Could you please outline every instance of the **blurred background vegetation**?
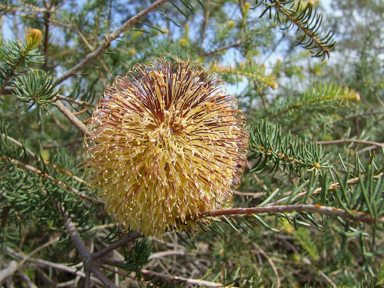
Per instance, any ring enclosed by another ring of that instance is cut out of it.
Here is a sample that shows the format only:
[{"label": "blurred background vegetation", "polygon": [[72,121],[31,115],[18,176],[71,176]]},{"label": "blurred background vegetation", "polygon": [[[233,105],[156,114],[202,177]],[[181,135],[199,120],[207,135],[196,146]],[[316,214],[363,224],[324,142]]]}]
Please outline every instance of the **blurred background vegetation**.
[{"label": "blurred background vegetation", "polygon": [[[0,48],[1,74],[0,113],[2,134],[0,159],[1,269],[8,267],[13,260],[20,264],[13,274],[1,283],[6,287],[84,287],[84,278],[72,273],[82,269],[82,260],[73,245],[57,209],[61,205],[71,214],[87,247],[92,251],[96,251],[124,236],[113,220],[102,208],[89,204],[68,190],[65,185],[96,198],[95,193],[86,183],[88,177],[79,165],[83,160],[83,133],[65,117],[55,101],[59,101],[81,121],[86,121],[92,115],[93,107],[116,76],[125,74],[137,63],[150,63],[152,58],[163,57],[174,62],[178,59],[201,63],[228,83],[228,92],[237,96],[241,110],[245,111],[252,137],[247,167],[231,207],[256,207],[265,201],[274,202],[289,197],[286,203],[316,204],[367,213],[373,218],[371,225],[338,217],[329,217],[319,213],[259,214],[253,223],[231,220],[201,228],[192,240],[183,234],[166,233],[161,241],[150,238],[125,246],[113,255],[114,259],[121,257],[126,265],[117,272],[117,268],[103,269],[105,275],[119,287],[205,285],[164,277],[169,275],[240,287],[384,287],[384,231],[380,220],[384,214],[383,152],[384,142],[383,18],[384,4],[381,0],[283,1],[277,7],[276,1],[211,0],[166,2],[124,32],[104,50],[102,55],[66,79],[62,76],[108,39],[109,35],[129,19],[156,1],[91,0],[87,1],[61,0],[2,0],[0,5],[2,34]],[[42,31],[41,43],[26,53],[28,41],[24,39],[29,27]],[[296,199],[297,193],[316,190],[319,186],[326,192]],[[333,189],[326,188],[335,183],[343,183]],[[42,177],[37,170],[53,178]],[[30,165],[29,171],[19,163]],[[145,271],[161,273],[156,276]],[[91,285],[100,286],[96,280]]]}]

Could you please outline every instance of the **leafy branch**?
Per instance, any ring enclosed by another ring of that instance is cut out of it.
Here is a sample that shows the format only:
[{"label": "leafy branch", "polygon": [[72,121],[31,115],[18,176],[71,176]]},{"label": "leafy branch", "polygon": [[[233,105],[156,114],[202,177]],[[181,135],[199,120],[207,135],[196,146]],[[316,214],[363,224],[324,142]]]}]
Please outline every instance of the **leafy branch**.
[{"label": "leafy branch", "polygon": [[310,205],[302,204],[295,205],[272,206],[249,208],[238,208],[208,211],[200,214],[198,218],[211,217],[218,217],[223,216],[236,218],[237,216],[244,215],[249,215],[253,216],[253,214],[272,213],[274,214],[279,213],[302,212],[313,213],[317,213],[331,216],[336,217],[340,217],[344,219],[349,219],[370,224],[381,223],[379,224],[384,224],[384,216],[380,216],[374,220],[369,214],[357,211],[351,211],[351,214],[347,213],[345,210],[334,207],[327,206],[323,206],[319,204]]},{"label": "leafy branch", "polygon": [[37,70],[33,70],[33,71],[22,76],[16,79],[15,84],[16,89],[15,90],[17,96],[20,101],[25,102],[30,104],[28,109],[36,105],[38,109],[39,117],[41,120],[41,108],[47,112],[46,105],[52,103],[51,99],[59,93],[54,91],[55,85],[53,77],[46,72]]},{"label": "leafy branch", "polygon": [[294,111],[304,106],[309,106],[314,107],[320,103],[337,102],[337,104],[342,105],[347,101],[360,101],[360,95],[353,90],[346,87],[342,87],[332,83],[328,84],[316,83],[309,89],[299,97],[290,97],[284,101],[275,101],[274,104],[269,107],[268,110],[264,109],[265,110],[260,111],[258,118],[263,119],[267,117],[270,121],[275,119],[279,117],[284,114],[288,114],[289,115]]},{"label": "leafy branch", "polygon": [[23,62],[28,63],[32,63],[39,64],[43,63],[43,56],[41,56],[40,52],[36,49],[41,40],[41,31],[34,29],[30,29],[25,36],[25,40],[24,43],[20,40],[5,41],[0,47],[0,54],[1,58],[4,58],[4,66],[0,67],[0,80],[1,86],[0,95],[3,95],[5,88],[11,79],[16,74],[17,68],[23,64]]},{"label": "leafy branch", "polygon": [[305,34],[302,39],[298,41],[298,45],[301,45],[312,53],[314,57],[321,57],[323,61],[326,56],[330,57],[330,52],[334,51],[336,42],[333,38],[334,33],[330,30],[325,36],[321,36],[322,29],[321,28],[323,15],[318,13],[309,2],[304,8],[300,1],[297,5],[295,0],[262,0],[261,2],[256,4],[252,9],[264,4],[265,9],[260,16],[261,17],[268,12],[271,19],[272,17],[272,8],[275,8],[276,12],[274,16],[275,21],[281,24],[287,21],[290,23],[285,27],[281,29],[285,30],[290,28],[293,26],[297,26],[297,31],[301,31]]},{"label": "leafy branch", "polygon": [[89,196],[66,184],[58,180],[46,173],[44,173],[40,170],[34,167],[19,161],[18,160],[9,158],[3,155],[4,156],[0,156],[0,160],[7,162],[11,164],[16,165],[24,169],[32,172],[39,176],[48,180],[79,196],[79,197],[83,199],[88,200],[97,205],[105,206],[104,202]]},{"label": "leafy branch", "polygon": [[251,128],[249,146],[251,154],[251,158],[256,158],[257,162],[250,171],[257,173],[262,171],[269,163],[273,162],[273,167],[270,171],[275,171],[279,168],[283,170],[287,168],[290,172],[295,171],[299,173],[304,168],[307,172],[313,171],[320,171],[324,169],[328,169],[332,167],[328,160],[329,156],[325,155],[321,146],[314,143],[305,143],[299,138],[293,140],[290,132],[284,135],[282,133],[282,128],[266,121],[262,121],[256,124]]},{"label": "leafy branch", "polygon": [[157,1],[131,18],[113,32],[107,36],[105,38],[101,44],[92,52],[87,55],[82,61],[65,73],[60,77],[58,79],[57,83],[59,84],[74,75],[79,71],[85,67],[95,59],[103,54],[103,53],[110,45],[113,40],[120,36],[120,34],[127,30],[141,19],[153,11],[158,7],[167,2],[169,0],[157,0]]},{"label": "leafy branch", "polygon": [[221,74],[230,74],[239,75],[255,79],[260,82],[266,84],[275,90],[278,88],[278,83],[276,82],[276,78],[272,73],[268,74],[265,67],[261,65],[253,65],[250,67],[244,65],[246,64],[240,63],[237,68],[236,65],[233,67],[229,66],[221,65],[216,62],[211,63],[210,71]]},{"label": "leafy branch", "polygon": [[344,143],[355,143],[359,144],[370,145],[378,147],[383,147],[384,149],[384,143],[380,143],[375,141],[369,141],[357,139],[340,139],[336,140],[322,141],[317,141],[318,144],[324,145],[328,145]]}]

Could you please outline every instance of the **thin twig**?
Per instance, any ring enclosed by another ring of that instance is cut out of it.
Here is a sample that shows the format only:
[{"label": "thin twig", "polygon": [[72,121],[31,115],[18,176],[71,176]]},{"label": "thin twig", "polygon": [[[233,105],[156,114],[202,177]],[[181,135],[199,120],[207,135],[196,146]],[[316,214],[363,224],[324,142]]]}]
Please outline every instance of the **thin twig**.
[{"label": "thin twig", "polygon": [[[67,175],[71,177],[77,181],[88,186],[92,187],[93,186],[89,183],[74,175],[68,171],[54,164],[53,163],[52,167]],[[13,143],[22,148],[25,149],[25,150],[31,157],[36,158],[35,154],[30,150],[24,146],[19,142],[11,137],[6,135],[2,133],[1,136],[6,138]],[[49,164],[49,162],[44,160],[45,164]],[[38,161],[41,159],[35,159]]]},{"label": "thin twig", "polygon": [[56,105],[57,103],[58,110],[66,116],[83,134],[87,134],[88,130],[86,126],[65,107],[60,100],[55,101]]},{"label": "thin twig", "polygon": [[101,270],[97,267],[93,267],[95,266],[91,267],[90,266],[90,271],[98,278],[102,281],[105,286],[105,287],[110,288],[118,288]]},{"label": "thin twig", "polygon": [[26,283],[27,287],[28,288],[38,288],[38,286],[24,273],[18,273],[20,274],[20,278]]},{"label": "thin twig", "polygon": [[48,53],[49,35],[49,27],[51,14],[51,10],[54,5],[55,1],[56,0],[51,0],[49,7],[47,6],[49,5],[46,6],[47,10],[45,13],[44,18],[45,29],[44,40],[44,50],[43,48],[44,54],[44,59],[43,70],[47,70],[48,60]]},{"label": "thin twig", "polygon": [[[331,122],[331,124],[333,124],[344,121],[361,117],[363,117],[375,115],[384,114],[384,111],[380,111],[376,112],[370,112],[348,116],[344,118],[339,119]],[[302,130],[309,129],[314,126],[312,125],[308,125],[306,126],[302,126],[291,130],[291,133],[294,133]],[[323,127],[325,123],[322,123],[317,126],[322,127]],[[329,122],[326,123],[329,124]]]},{"label": "thin twig", "polygon": [[369,141],[357,139],[339,139],[339,140],[321,141],[319,141],[315,142],[319,145],[330,145],[344,143],[355,143],[367,145],[374,145],[378,147],[384,147],[384,143],[375,142],[373,141]]},{"label": "thin twig", "polygon": [[274,4],[277,10],[278,10],[283,14],[299,28],[311,39],[312,39],[323,52],[329,56],[331,50],[327,45],[322,42],[325,38],[319,39],[319,37],[317,37],[316,32],[314,32],[309,29],[310,25],[308,27],[307,23],[301,24],[295,17],[290,14],[284,9],[282,9],[282,5],[281,5],[280,1],[276,1]]},{"label": "thin twig", "polygon": [[[63,26],[67,27],[79,35],[79,36],[91,51],[95,50],[94,49],[94,48],[88,41],[85,37],[80,31],[76,25],[71,25],[71,21],[62,14],[58,12],[56,13],[59,15],[69,23],[66,26],[64,23]],[[112,74],[106,65],[102,60],[103,59],[98,59],[98,60],[103,68],[108,74],[108,75],[112,77],[113,76]],[[55,23],[59,25],[63,23],[57,22]]]},{"label": "thin twig", "polygon": [[[266,205],[267,206],[274,206],[279,205],[283,203],[287,200],[288,200],[290,196],[288,196],[286,197],[274,202],[272,202]],[[349,179],[347,182],[348,185],[356,184],[360,181],[360,177],[356,177],[356,178]],[[296,201],[306,196],[308,192],[301,192],[303,193],[299,193],[294,197],[293,201]],[[333,183],[328,189],[328,190],[332,190],[340,188],[340,183]],[[312,195],[316,195],[322,192],[322,188],[317,188],[310,194]],[[374,178],[378,178],[384,175],[383,174],[382,172],[381,174],[374,176]],[[287,193],[289,195],[293,192],[291,191]]]},{"label": "thin twig", "polygon": [[[234,217],[241,215],[249,215],[263,213],[281,213],[298,212],[302,212],[317,213],[336,217],[340,217],[345,219],[349,219],[366,223],[374,225],[375,221],[370,214],[357,211],[351,211],[351,214],[348,214],[345,210],[334,207],[327,206],[323,206],[318,204],[312,205],[307,205],[299,204],[297,205],[275,206],[271,206],[248,208],[240,208],[217,210],[207,211],[200,214],[198,218],[209,217],[216,217],[221,216]],[[384,216],[377,216],[377,222],[384,224]]]},{"label": "thin twig", "polygon": [[19,142],[11,137],[7,136],[3,133],[0,135],[5,138],[11,142],[22,148],[26,149],[25,150],[30,156],[35,157],[35,154],[30,150],[24,146]]},{"label": "thin twig", "polygon": [[[32,6],[34,7],[23,8],[25,7],[12,7],[0,4],[0,8],[5,10],[14,11],[12,12],[19,11],[24,11],[31,12],[26,10],[31,9],[36,13],[39,12],[46,12],[47,10],[47,9],[36,7]],[[24,5],[28,6],[27,4]]]},{"label": "thin twig", "polygon": [[368,146],[364,148],[357,151],[356,152],[357,154],[366,153],[364,152],[368,151],[378,148],[376,145],[371,145],[373,146]]},{"label": "thin twig", "polygon": [[115,40],[122,33],[141,19],[157,8],[170,0],[157,0],[157,1],[131,18],[116,30],[107,36],[105,38],[101,45],[95,50],[87,55],[82,61],[65,73],[59,78],[57,83],[59,84],[74,75],[79,71],[85,67],[91,62],[95,59],[103,54],[104,50],[108,48],[113,40]]},{"label": "thin twig", "polygon": [[233,191],[234,194],[241,196],[249,196],[255,198],[261,197],[268,194],[266,193],[268,192],[253,192],[255,193],[249,192],[245,192]]},{"label": "thin twig", "polygon": [[[45,267],[49,267],[60,270],[70,273],[76,274],[83,278],[86,278],[85,273],[79,271],[77,266],[74,266],[77,268],[72,268],[68,266],[70,264],[61,264],[48,261],[40,259],[32,258],[30,258],[26,260],[29,262],[35,263],[39,266]],[[25,257],[21,254],[14,251],[8,247],[7,246],[7,251],[19,258]],[[91,280],[96,283],[100,285],[102,285],[101,281],[96,278],[92,277],[91,276]]]},{"label": "thin twig", "polygon": [[304,264],[312,266],[318,273],[318,274],[326,280],[332,287],[337,288],[337,285],[323,272],[317,267],[311,263],[311,261],[307,258],[305,257],[303,260]]},{"label": "thin twig", "polygon": [[119,247],[120,247],[130,242],[132,242],[139,238],[143,238],[145,236],[137,232],[133,232],[120,240],[104,248],[98,252],[94,253],[92,257],[94,258],[92,259],[98,259],[106,254],[107,254],[112,251]]},{"label": "thin twig", "polygon": [[64,225],[66,228],[72,241],[83,260],[83,261],[87,261],[90,257],[91,259],[91,254],[85,245],[79,233],[76,228],[76,227],[70,219],[68,212],[64,212],[62,217],[63,219]]},{"label": "thin twig", "polygon": [[[252,173],[253,178],[254,178],[259,185],[266,191],[268,191],[268,189],[266,185],[259,179],[255,173]],[[252,169],[252,168],[249,162],[247,160],[247,165],[248,169]]]},{"label": "thin twig", "polygon": [[201,286],[210,287],[224,287],[224,285],[222,284],[215,283],[202,280],[195,279],[191,279],[175,276],[166,275],[161,273],[159,273],[144,269],[143,270],[142,268],[141,273],[148,276],[152,276],[160,278],[169,281],[179,282],[183,282],[188,284]]},{"label": "thin twig", "polygon": [[[116,269],[118,268],[126,270],[124,267],[120,267],[119,264],[124,264],[123,262],[119,262],[109,259],[104,258],[100,258],[100,262],[104,264],[110,265],[115,267],[115,269],[115,270],[110,269],[104,266],[105,265],[100,265],[100,267],[111,272],[116,273],[116,275],[122,275],[122,276],[130,278],[136,281],[149,284],[149,282],[145,281],[142,280],[136,277],[134,277],[126,273],[122,273],[117,270]],[[154,285],[149,285],[152,286]]]},{"label": "thin twig", "polygon": [[17,271],[18,267],[19,267],[17,262],[15,261],[10,261],[12,262],[8,263],[8,266],[1,270],[0,271],[0,281],[2,281],[11,276]]},{"label": "thin twig", "polygon": [[97,262],[93,256],[94,254],[89,251],[72,221],[71,221],[67,212],[64,212],[62,218],[63,216],[63,221],[66,228],[72,241],[80,255],[83,261],[86,275],[92,272],[106,287],[111,288],[117,288],[106,276],[100,269]]},{"label": "thin twig", "polygon": [[95,105],[84,101],[81,101],[74,99],[61,95],[57,95],[57,98],[64,101],[73,103],[84,106],[91,107],[95,107]]},{"label": "thin twig", "polygon": [[76,144],[78,143],[82,143],[84,141],[83,138],[78,138],[76,139],[72,139],[74,140],[66,143],[60,144],[55,143],[43,145],[44,150],[45,149],[61,147],[71,146]]},{"label": "thin twig", "polygon": [[277,287],[281,287],[281,284],[278,272],[271,258],[267,255],[265,251],[259,247],[256,243],[252,242],[253,246],[265,257],[270,265],[276,277],[276,281]]},{"label": "thin twig", "polygon": [[52,120],[53,120],[56,126],[64,132],[67,132],[68,129],[62,125],[55,115],[55,113],[52,113],[51,116],[52,116]]},{"label": "thin twig", "polygon": [[19,161],[15,159],[0,157],[0,159],[4,159],[3,160],[16,165],[32,172],[53,182],[57,185],[62,187],[65,189],[70,191],[79,196],[79,197],[90,201],[97,205],[103,206],[103,208],[106,204],[102,201],[89,196],[81,192],[74,188],[69,186],[62,182],[57,180],[53,177],[29,165]]},{"label": "thin twig", "polygon": [[206,2],[206,6],[204,18],[201,39],[200,50],[200,54],[201,54],[203,50],[203,46],[206,34],[207,27],[209,22],[209,16],[210,0],[207,0]]},{"label": "thin twig", "polygon": [[266,99],[266,96],[264,92],[258,83],[259,82],[255,79],[254,78],[253,82],[256,89],[256,90],[260,96],[262,100],[263,106],[264,109],[268,108],[268,103]]},{"label": "thin twig", "polygon": [[202,56],[206,57],[210,57],[222,52],[223,51],[225,51],[231,48],[235,48],[240,46],[243,42],[241,40],[237,40],[235,43],[230,45],[219,48],[211,52],[207,53]]},{"label": "thin twig", "polygon": [[[173,250],[169,251],[166,251],[154,253],[147,259],[150,260],[158,258],[162,258],[168,256],[175,256],[173,255],[183,256],[187,254],[187,252],[186,251]],[[188,255],[190,255],[189,253]]]},{"label": "thin twig", "polygon": [[41,250],[49,246],[58,241],[59,241],[60,237],[58,237],[47,242],[37,248],[27,255],[22,257],[22,260],[18,263],[12,263],[16,261],[11,262],[8,267],[0,271],[0,282],[1,282],[5,279],[13,275],[25,262],[35,254]]}]

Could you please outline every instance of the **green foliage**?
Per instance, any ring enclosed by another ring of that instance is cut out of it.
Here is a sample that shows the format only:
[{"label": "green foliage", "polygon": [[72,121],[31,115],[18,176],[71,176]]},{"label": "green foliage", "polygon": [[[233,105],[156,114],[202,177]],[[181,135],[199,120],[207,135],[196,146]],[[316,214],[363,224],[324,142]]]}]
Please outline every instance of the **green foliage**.
[{"label": "green foliage", "polygon": [[13,40],[3,42],[0,46],[0,56],[2,59],[2,64],[0,68],[0,90],[2,94],[6,88],[6,85],[12,85],[15,76],[18,74],[16,69],[19,67],[23,67],[28,69],[28,65],[35,64],[39,64],[43,63],[43,58],[37,48],[30,50],[28,44],[25,44],[21,41],[17,41]]},{"label": "green foliage", "polygon": [[329,156],[324,155],[322,147],[314,143],[305,143],[299,138],[293,140],[290,132],[283,136],[281,128],[266,121],[261,121],[253,126],[251,129],[249,146],[250,148],[250,159],[256,158],[257,162],[250,172],[260,173],[270,162],[274,165],[270,171],[270,172],[275,171],[278,169],[293,171],[299,173],[303,170],[308,171],[313,171],[313,170],[321,172],[321,170],[332,168],[328,160]]},{"label": "green foliage", "polygon": [[126,272],[135,272],[137,277],[141,278],[142,276],[141,269],[149,262],[148,258],[150,257],[152,250],[152,245],[145,239],[142,241],[136,241],[128,250],[124,251],[125,258],[124,259],[125,263],[120,267],[122,267],[128,271]]},{"label": "green foliage", "polygon": [[8,70],[9,71],[20,65],[24,66],[31,63],[38,64],[43,64],[43,58],[40,52],[37,48],[35,49],[29,50],[26,44],[20,40],[5,40],[0,47],[0,54],[4,64],[7,70],[2,70],[3,73]]},{"label": "green foliage", "polygon": [[47,104],[51,103],[52,98],[56,96],[58,92],[54,91],[56,86],[53,77],[47,73],[43,71],[34,70],[27,74],[25,74],[21,77],[16,79],[15,84],[17,97],[23,102],[29,103],[31,105],[29,107],[36,105],[39,110],[39,115],[41,115],[40,109],[47,111],[46,103]]},{"label": "green foliage", "polygon": [[[314,57],[319,57],[324,60],[326,56],[330,57],[330,52],[334,51],[336,43],[333,37],[334,33],[330,30],[325,36],[321,35],[322,29],[322,20],[323,16],[313,9],[312,4],[308,3],[303,7],[300,0],[297,5],[296,0],[272,1],[263,0],[252,8],[256,8],[260,5],[264,4],[265,8],[260,17],[261,17],[268,12],[271,19],[272,17],[280,24],[287,23],[287,27],[281,28],[284,30],[296,26],[298,31],[302,31],[303,35],[297,42],[298,45],[301,45],[312,53]],[[272,8],[274,8],[275,12],[274,16],[272,16]]]},{"label": "green foliage", "polygon": [[267,73],[265,66],[260,65],[252,64],[254,65],[244,66],[242,62],[240,65],[234,67],[219,65],[217,63],[213,63],[210,68],[210,72],[211,71],[220,75],[224,74],[228,74],[238,76],[243,76],[252,79],[256,80],[260,83],[270,86],[272,89],[276,90],[278,87],[275,76],[271,73]]},{"label": "green foliage", "polygon": [[[7,201],[2,203],[7,205],[2,207],[4,212],[4,207],[11,207],[7,211],[7,215],[10,215],[11,219],[15,217],[23,219],[35,219],[48,231],[64,231],[61,215],[65,211],[75,217],[81,227],[79,230],[83,236],[90,228],[88,218],[94,211],[95,207],[91,207],[67,188],[70,187],[80,191],[86,187],[83,183],[79,183],[66,169],[70,169],[74,174],[78,174],[75,167],[79,164],[73,163],[73,159],[68,158],[66,149],[60,147],[54,154],[53,161],[48,164],[40,154],[35,154],[34,159],[30,159],[29,155],[27,155],[25,146],[17,147],[8,139],[6,131],[1,136],[0,149],[0,169],[2,173],[1,189],[4,197]],[[5,235],[3,245],[7,245],[9,241]],[[25,164],[29,162],[35,165],[35,167]],[[66,235],[65,231],[62,237],[64,239]],[[67,243],[71,244],[71,242],[67,238]],[[61,203],[59,207],[56,203]]]},{"label": "green foliage", "polygon": [[294,114],[300,108],[308,106],[314,110],[317,108],[321,108],[328,107],[323,104],[331,104],[344,105],[348,104],[348,101],[360,101],[360,95],[354,91],[344,87],[339,87],[331,83],[329,84],[317,83],[319,84],[313,84],[311,88],[304,93],[299,97],[291,97],[284,101],[276,101],[266,111],[265,109],[261,110],[257,116],[259,119],[263,119],[267,118],[271,121],[277,119],[281,121],[290,121],[300,116]]},{"label": "green foliage", "polygon": [[[151,63],[153,58],[164,57],[169,61],[186,60],[201,64],[228,83],[228,93],[236,96],[248,119],[250,138],[247,167],[233,201],[221,209],[234,209],[238,213],[201,218],[198,231],[164,234],[162,240],[148,238],[127,243],[100,258],[96,264],[111,283],[118,280],[118,287],[156,286],[169,287],[205,285],[203,281],[238,287],[374,287],[383,286],[384,208],[383,110],[382,49],[384,30],[381,24],[384,7],[380,1],[360,1],[336,0],[331,3],[335,13],[323,9],[317,1],[241,1],[221,0],[173,1],[160,6],[119,35],[94,59],[91,54],[123,23],[151,4],[144,1],[92,0],[84,2],[61,1],[6,1],[0,5],[5,34],[0,37],[0,117],[2,121],[0,148],[1,271],[14,260],[21,264],[20,269],[11,275],[15,287],[24,287],[24,274],[39,287],[73,286],[84,287],[86,282],[67,270],[71,262],[82,273],[87,264],[64,221],[66,214],[89,251],[98,253],[136,233],[106,214],[82,167],[84,134],[58,110],[58,100],[81,122],[86,123],[104,90],[111,86],[115,77],[126,73],[137,63]],[[93,59],[62,83],[55,80],[84,60]],[[38,28],[42,31],[27,32],[25,40],[17,39],[27,27]],[[335,53],[335,38],[332,31],[336,34],[339,49]],[[39,248],[22,263],[21,258]],[[58,244],[43,246],[57,238]],[[245,215],[240,209],[255,209]],[[299,210],[304,206],[313,210]],[[295,210],[283,210],[295,206]]]},{"label": "green foliage", "polygon": [[293,233],[294,237],[300,244],[300,245],[310,258],[316,261],[319,260],[320,256],[315,243],[310,237],[310,232],[305,228],[301,227]]}]

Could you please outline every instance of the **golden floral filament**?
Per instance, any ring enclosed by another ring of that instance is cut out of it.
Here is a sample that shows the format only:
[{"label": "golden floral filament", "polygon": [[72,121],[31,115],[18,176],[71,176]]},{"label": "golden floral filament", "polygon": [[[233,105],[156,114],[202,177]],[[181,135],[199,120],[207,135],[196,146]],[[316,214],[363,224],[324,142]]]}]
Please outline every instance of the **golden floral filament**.
[{"label": "golden floral filament", "polygon": [[37,29],[31,29],[30,27],[27,31],[27,32],[25,35],[26,49],[28,52],[36,48],[37,48],[41,41],[42,37],[42,33],[41,31]]},{"label": "golden floral filament", "polygon": [[180,62],[175,66],[160,60],[152,66],[137,65],[124,77],[118,77],[113,87],[107,90],[95,110],[92,118],[88,125],[89,131],[87,150],[87,165],[93,172],[92,182],[99,190],[99,194],[106,203],[106,209],[109,214],[116,215],[119,222],[124,223],[130,228],[146,235],[160,236],[163,232],[183,229],[191,225],[191,220],[204,211],[220,208],[232,195],[232,189],[240,184],[240,177],[244,167],[249,136],[245,129],[246,122],[242,112],[237,109],[237,103],[234,96],[225,94],[222,81],[215,76],[209,74],[200,67],[187,62]]}]

